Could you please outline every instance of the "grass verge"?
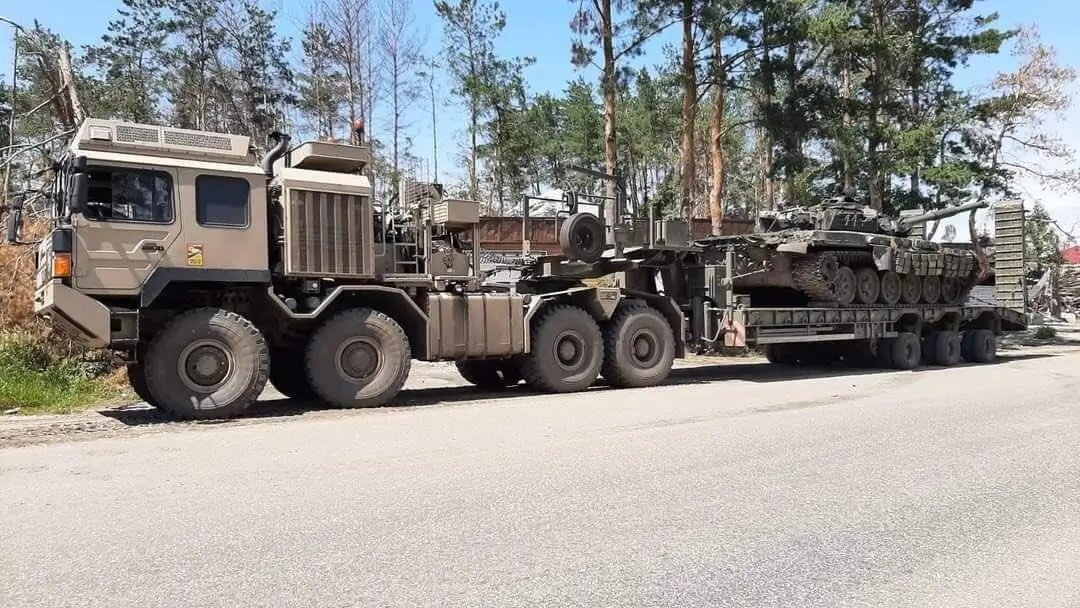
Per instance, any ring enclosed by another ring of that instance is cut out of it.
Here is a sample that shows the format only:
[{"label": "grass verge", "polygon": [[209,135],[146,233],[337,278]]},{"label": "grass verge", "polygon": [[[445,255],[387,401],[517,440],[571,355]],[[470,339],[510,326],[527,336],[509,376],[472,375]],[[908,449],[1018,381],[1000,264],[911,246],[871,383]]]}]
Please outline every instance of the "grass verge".
[{"label": "grass verge", "polygon": [[0,411],[15,411],[20,414],[56,414],[71,413],[120,398],[125,394],[118,381],[110,363],[97,354],[58,357],[50,353],[45,345],[26,336],[8,334],[0,337]]}]

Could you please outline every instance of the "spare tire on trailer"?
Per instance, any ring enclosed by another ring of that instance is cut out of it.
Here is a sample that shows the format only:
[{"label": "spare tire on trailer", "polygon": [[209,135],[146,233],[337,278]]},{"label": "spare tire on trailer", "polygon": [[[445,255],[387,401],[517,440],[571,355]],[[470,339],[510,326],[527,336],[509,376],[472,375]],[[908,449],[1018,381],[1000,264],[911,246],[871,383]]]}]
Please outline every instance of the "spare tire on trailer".
[{"label": "spare tire on trailer", "polygon": [[580,212],[571,215],[563,222],[559,236],[559,242],[564,254],[568,259],[591,263],[600,259],[605,247],[605,236],[603,224],[596,215],[585,212]]}]

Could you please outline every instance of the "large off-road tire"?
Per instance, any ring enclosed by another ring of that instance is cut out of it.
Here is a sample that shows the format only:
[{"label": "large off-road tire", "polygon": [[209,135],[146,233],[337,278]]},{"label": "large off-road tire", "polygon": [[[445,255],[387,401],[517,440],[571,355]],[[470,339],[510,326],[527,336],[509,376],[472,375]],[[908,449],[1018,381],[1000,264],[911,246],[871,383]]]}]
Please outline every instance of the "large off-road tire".
[{"label": "large off-road tire", "polygon": [[394,319],[382,312],[365,308],[354,308],[339,313],[332,317],[315,332],[308,345],[305,365],[309,383],[318,397],[329,405],[342,408],[376,407],[387,403],[399,393],[407,378],[411,367],[411,348],[405,331]]},{"label": "large off-road tire", "polygon": [[518,384],[522,378],[515,362],[511,360],[478,360],[462,360],[456,361],[456,366],[463,379],[480,388],[488,390],[501,390]]},{"label": "large off-road tire", "polygon": [[890,363],[893,368],[903,370],[910,370],[918,367],[921,362],[921,342],[918,336],[910,332],[901,332],[895,337],[891,339],[890,350]]},{"label": "large off-road tire", "polygon": [[159,331],[149,343],[144,362],[146,386],[155,406],[174,417],[182,419],[202,419],[227,418],[243,413],[259,396],[267,383],[269,366],[269,350],[264,336],[252,322],[236,313],[216,308],[202,308],[180,314]]},{"label": "large off-road tire", "polygon": [[596,215],[584,211],[568,216],[560,228],[559,242],[564,254],[568,259],[591,263],[601,259],[605,246],[605,233],[603,224]]},{"label": "large off-road tire", "polygon": [[312,389],[305,370],[305,353],[303,347],[289,347],[279,346],[271,348],[270,355],[269,381],[274,388],[283,395],[293,400],[312,400],[318,397]]},{"label": "large off-road tire", "polygon": [[932,342],[928,341],[928,345],[933,349],[930,363],[933,365],[946,366],[952,366],[961,362],[961,337],[959,332],[951,331],[937,331],[933,333],[934,338]]},{"label": "large off-road tire", "polygon": [[548,392],[563,393],[582,391],[590,387],[597,379],[604,357],[603,339],[600,328],[594,319],[582,308],[566,304],[548,305],[531,320],[531,351],[522,357],[519,368],[526,383],[532,389]]},{"label": "large off-road tire", "polygon": [[151,406],[157,407],[146,385],[145,369],[143,362],[136,362],[126,364],[126,372],[130,387],[137,397]]},{"label": "large off-road tire", "polygon": [[972,362],[981,363],[991,363],[996,359],[997,339],[993,331],[988,329],[979,329],[977,330],[971,330],[971,336],[968,340],[968,356],[965,358]]},{"label": "large off-road tire", "polygon": [[614,387],[645,387],[658,385],[668,378],[674,359],[674,335],[670,324],[659,311],[640,300],[622,300],[612,317],[603,327],[604,357],[600,373]]}]

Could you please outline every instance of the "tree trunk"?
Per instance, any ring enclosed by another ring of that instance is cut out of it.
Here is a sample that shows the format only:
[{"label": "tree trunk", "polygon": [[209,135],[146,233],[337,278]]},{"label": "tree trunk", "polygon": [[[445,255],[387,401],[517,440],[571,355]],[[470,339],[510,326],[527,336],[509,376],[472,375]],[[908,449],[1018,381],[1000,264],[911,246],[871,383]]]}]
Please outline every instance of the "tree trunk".
[{"label": "tree trunk", "polygon": [[[849,107],[852,97],[852,79],[851,60],[849,51],[845,51],[845,56],[843,72],[843,98],[845,106],[843,117],[843,124],[849,129],[853,121]],[[851,162],[851,151],[847,146],[846,137],[840,142],[843,167],[843,195],[854,198],[853,168]]]},{"label": "tree trunk", "polygon": [[709,199],[709,208],[712,235],[720,235],[723,226],[724,214],[723,203],[726,185],[726,162],[723,146],[723,130],[726,96],[726,70],[722,50],[722,38],[718,33],[714,42],[714,77],[716,82],[710,124],[710,146],[713,183]]},{"label": "tree trunk", "polygon": [[694,191],[696,179],[695,132],[697,108],[697,82],[694,31],[694,0],[682,0],[683,43],[682,60],[683,93],[681,154],[682,158],[681,202],[686,219],[692,222],[694,217]]},{"label": "tree trunk", "polygon": [[[612,0],[602,0],[602,15],[604,67],[603,72],[603,89],[605,128],[605,169],[608,174],[615,175],[616,169],[616,139],[615,122],[616,116],[615,55],[614,50]],[[606,183],[606,194],[608,200],[605,206],[606,242],[609,246],[614,244],[613,227],[618,220],[618,210],[616,204],[616,184],[608,179]]]}]

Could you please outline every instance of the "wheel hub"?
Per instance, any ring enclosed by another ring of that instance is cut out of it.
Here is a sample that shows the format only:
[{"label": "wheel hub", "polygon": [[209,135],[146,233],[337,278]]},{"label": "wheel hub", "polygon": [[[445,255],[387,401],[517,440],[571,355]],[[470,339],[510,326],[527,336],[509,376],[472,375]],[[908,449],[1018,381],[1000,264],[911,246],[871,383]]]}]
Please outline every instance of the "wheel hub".
[{"label": "wheel hub", "polygon": [[573,332],[564,332],[557,337],[554,346],[556,362],[563,368],[567,370],[573,370],[579,365],[584,358],[585,346],[582,337]]},{"label": "wheel hub", "polygon": [[339,373],[352,379],[361,380],[367,379],[376,373],[380,366],[381,360],[378,348],[365,338],[354,338],[343,343],[338,349],[336,359]]},{"label": "wheel hub", "polygon": [[649,368],[658,356],[660,350],[658,342],[656,338],[651,332],[642,330],[636,333],[631,340],[631,351],[634,362],[642,367]]},{"label": "wheel hub", "polygon": [[181,352],[177,362],[181,378],[188,386],[198,390],[212,388],[218,386],[227,379],[232,368],[232,358],[227,348],[215,340],[201,340],[191,344]]}]

